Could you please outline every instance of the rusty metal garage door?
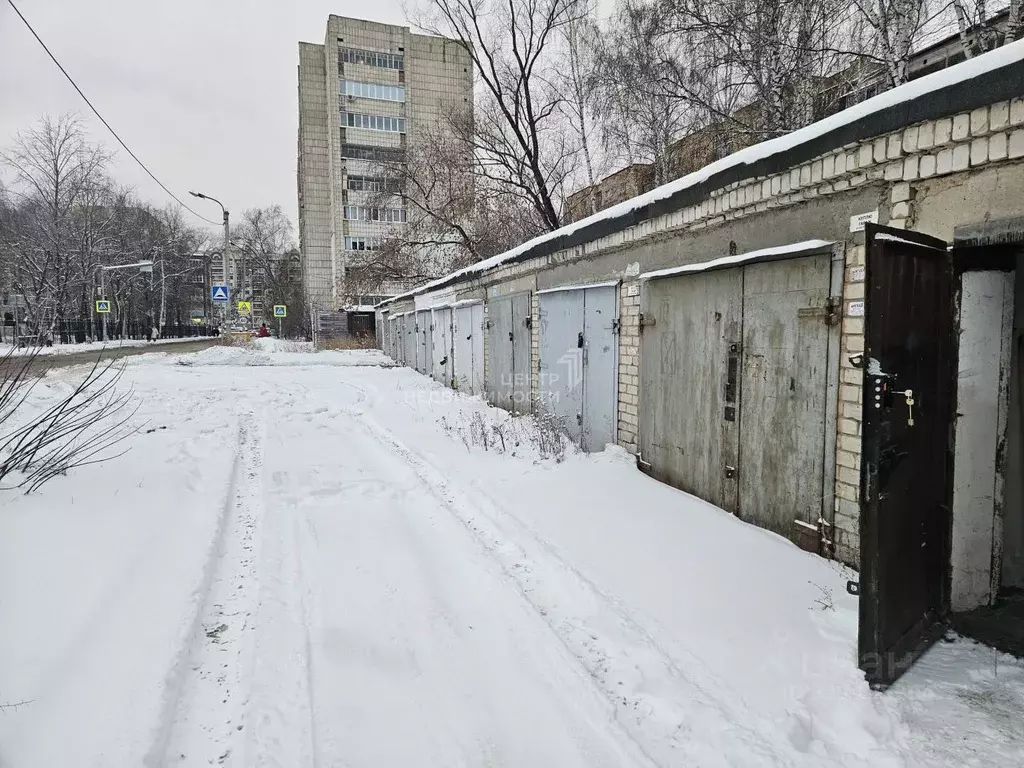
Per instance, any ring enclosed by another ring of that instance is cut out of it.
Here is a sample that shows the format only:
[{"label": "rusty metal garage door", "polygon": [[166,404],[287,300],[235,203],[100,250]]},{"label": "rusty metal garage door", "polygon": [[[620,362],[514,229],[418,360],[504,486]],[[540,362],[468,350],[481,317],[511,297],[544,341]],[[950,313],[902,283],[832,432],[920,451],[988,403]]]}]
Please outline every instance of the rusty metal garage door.
[{"label": "rusty metal garage door", "polygon": [[834,477],[835,390],[838,367],[837,303],[831,298],[841,285],[842,266],[828,251],[814,255],[794,255],[725,268],[655,278],[645,281],[641,351],[640,457],[653,475],[761,526],[793,537],[795,520],[814,526],[832,502]]},{"label": "rusty metal garage door", "polygon": [[742,274],[739,268],[680,277],[652,280],[646,286],[643,312],[646,323],[642,331],[641,370],[640,456],[656,478],[687,491],[729,511],[737,510],[737,486],[734,470],[737,464],[738,400],[738,359],[735,354],[741,339]]},{"label": "rusty metal garage door", "polygon": [[530,365],[532,336],[531,325],[531,298],[529,293],[522,293],[488,301],[487,399],[494,405],[512,411],[521,413],[530,411],[531,373]]}]

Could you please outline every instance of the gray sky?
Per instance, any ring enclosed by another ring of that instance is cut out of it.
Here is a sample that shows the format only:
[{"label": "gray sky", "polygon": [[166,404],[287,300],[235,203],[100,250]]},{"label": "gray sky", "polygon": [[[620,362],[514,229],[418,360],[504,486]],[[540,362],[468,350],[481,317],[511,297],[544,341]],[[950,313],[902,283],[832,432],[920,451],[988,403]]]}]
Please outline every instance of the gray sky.
[{"label": "gray sky", "polygon": [[[138,0],[14,0],[20,10],[113,128],[163,183],[200,213],[219,221],[217,205],[187,197],[190,188],[218,197],[235,214],[247,208],[279,203],[297,225],[296,162],[297,120],[297,49],[299,41],[323,42],[327,17],[330,13],[405,24],[399,0],[378,0],[372,3],[345,0]],[[0,145],[8,146],[17,130],[31,125],[41,114],[79,111],[92,138],[119,152],[112,173],[119,182],[134,186],[139,196],[161,207],[170,201],[160,188],[119,148],[4,0],[0,0]]]}]

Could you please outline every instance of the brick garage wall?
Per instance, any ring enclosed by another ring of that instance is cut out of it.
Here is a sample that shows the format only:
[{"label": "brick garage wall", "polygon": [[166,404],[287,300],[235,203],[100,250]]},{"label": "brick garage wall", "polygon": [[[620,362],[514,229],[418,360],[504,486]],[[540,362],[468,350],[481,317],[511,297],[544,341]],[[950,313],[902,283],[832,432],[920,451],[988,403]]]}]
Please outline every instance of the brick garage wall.
[{"label": "brick garage wall", "polygon": [[843,315],[841,340],[839,402],[837,412],[836,479],[835,509],[833,539],[836,546],[836,555],[840,560],[852,564],[859,563],[859,494],[861,451],[862,390],[863,370],[852,365],[850,357],[864,352],[864,322],[863,317],[865,250],[863,244],[847,248],[843,293]]},{"label": "brick garage wall", "polygon": [[620,287],[619,300],[619,342],[617,444],[635,455],[638,451],[639,364],[639,340],[640,285],[637,281],[624,282]]}]

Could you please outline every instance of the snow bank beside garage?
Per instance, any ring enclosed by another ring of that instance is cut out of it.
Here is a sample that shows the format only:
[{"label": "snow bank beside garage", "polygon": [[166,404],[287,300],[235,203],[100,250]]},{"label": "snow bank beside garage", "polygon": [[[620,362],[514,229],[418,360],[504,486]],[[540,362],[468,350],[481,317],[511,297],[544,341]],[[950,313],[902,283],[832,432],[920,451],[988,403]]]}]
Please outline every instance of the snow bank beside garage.
[{"label": "snow bank beside garage", "polygon": [[263,338],[254,340],[241,346],[224,345],[212,347],[193,354],[180,356],[175,362],[184,366],[282,366],[299,365],[322,366],[389,366],[394,364],[380,349],[331,350],[315,351],[310,343]]},{"label": "snow bank beside garage", "polygon": [[[856,665],[858,602],[844,587],[856,575],[841,565],[804,552],[782,537],[747,524],[718,508],[639,473],[632,458],[614,446],[597,455],[568,454],[563,462],[538,460],[534,450],[500,453],[463,440],[451,423],[507,422],[508,414],[451,391],[409,370],[398,370],[365,400],[368,415],[395,435],[441,479],[457,513],[579,659],[613,704],[617,718],[659,764],[714,766],[854,766],[866,768],[951,765],[1020,766],[1024,757],[1024,734],[1019,727],[1024,698],[1024,663],[959,637],[937,645],[886,694],[871,691]],[[370,371],[352,371],[363,388],[380,374]]]}]

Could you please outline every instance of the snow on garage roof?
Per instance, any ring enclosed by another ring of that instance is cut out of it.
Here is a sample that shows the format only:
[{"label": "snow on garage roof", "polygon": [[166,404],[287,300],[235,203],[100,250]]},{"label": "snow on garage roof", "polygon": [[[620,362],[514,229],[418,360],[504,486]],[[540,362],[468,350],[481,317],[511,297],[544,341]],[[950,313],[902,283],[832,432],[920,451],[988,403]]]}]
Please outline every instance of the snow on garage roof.
[{"label": "snow on garage roof", "polygon": [[815,239],[786,245],[760,249],[739,254],[731,255],[697,263],[643,273],[637,279],[646,280],[707,271],[735,266],[751,262],[771,260],[781,258],[789,258],[800,255],[821,252],[832,247],[835,243],[831,241]]},{"label": "snow on garage roof", "polygon": [[529,258],[540,257],[583,244],[706,199],[709,193],[739,181],[775,174],[847,144],[894,131],[908,125],[961,112],[1022,95],[1024,79],[1024,39],[884,92],[817,122],[784,135],[741,150],[678,179],[554,231],[539,236],[505,252],[459,270],[381,303],[378,307],[471,278],[502,265]]}]

